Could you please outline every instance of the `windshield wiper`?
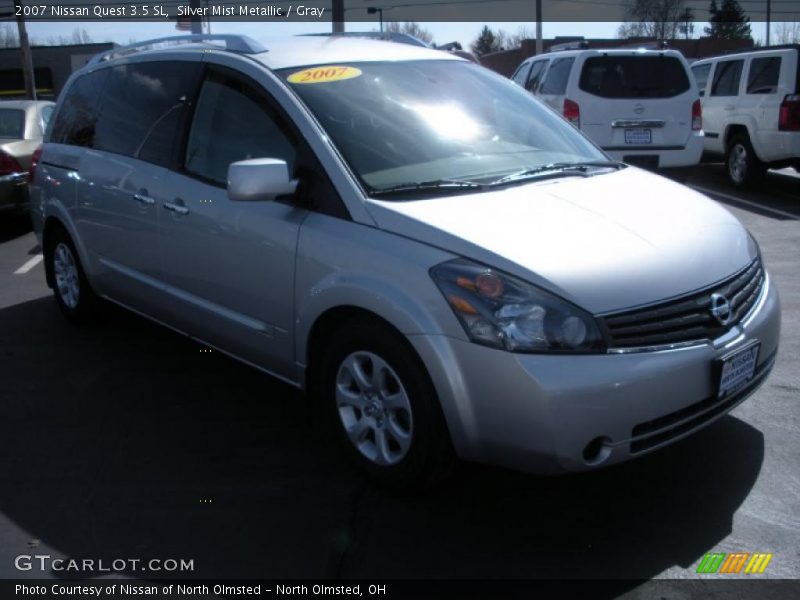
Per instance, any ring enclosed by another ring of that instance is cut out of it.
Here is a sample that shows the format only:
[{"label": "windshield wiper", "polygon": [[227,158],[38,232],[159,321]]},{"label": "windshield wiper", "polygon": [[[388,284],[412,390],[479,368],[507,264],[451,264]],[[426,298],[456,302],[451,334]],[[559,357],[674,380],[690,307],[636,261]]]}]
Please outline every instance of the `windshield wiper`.
[{"label": "windshield wiper", "polygon": [[599,168],[613,168],[618,170],[623,166],[622,163],[611,161],[593,161],[580,163],[568,162],[556,162],[522,170],[500,178],[490,183],[489,186],[501,185],[506,183],[542,177],[546,176],[550,177],[563,175],[568,176],[578,175],[579,176],[590,176],[590,171]]},{"label": "windshield wiper", "polygon": [[404,183],[373,191],[369,194],[373,196],[378,196],[398,194],[413,192],[451,192],[455,190],[480,190],[484,188],[484,184],[468,181],[448,179],[439,179],[430,181]]}]

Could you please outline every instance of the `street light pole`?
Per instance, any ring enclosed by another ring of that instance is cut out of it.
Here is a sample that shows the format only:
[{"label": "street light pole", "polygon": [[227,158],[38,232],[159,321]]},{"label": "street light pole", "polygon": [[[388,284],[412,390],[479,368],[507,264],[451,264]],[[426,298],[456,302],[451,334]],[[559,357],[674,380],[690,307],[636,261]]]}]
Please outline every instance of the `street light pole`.
[{"label": "street light pole", "polygon": [[541,0],[536,0],[536,55],[542,54],[543,50],[543,41],[542,37],[543,33],[542,22],[542,4]]},{"label": "street light pole", "polygon": [[192,10],[191,21],[191,34],[203,34],[203,22],[201,17],[199,11],[201,7],[201,0],[190,0],[190,6]]},{"label": "street light pole", "polygon": [[344,0],[332,0],[332,33],[344,33]]},{"label": "street light pole", "polygon": [[770,46],[770,40],[771,18],[771,0],[767,0],[766,19],[766,46]]},{"label": "street light pole", "polygon": [[35,83],[35,79],[30,46],[24,19],[21,8],[22,7],[21,0],[14,0],[15,9],[21,55],[23,75],[27,97],[32,100],[36,100],[37,96]]},{"label": "street light pole", "polygon": [[382,34],[384,30],[383,23],[383,17],[382,19],[383,8],[371,7],[367,7],[367,14],[373,14],[377,13],[379,15],[380,31]]}]

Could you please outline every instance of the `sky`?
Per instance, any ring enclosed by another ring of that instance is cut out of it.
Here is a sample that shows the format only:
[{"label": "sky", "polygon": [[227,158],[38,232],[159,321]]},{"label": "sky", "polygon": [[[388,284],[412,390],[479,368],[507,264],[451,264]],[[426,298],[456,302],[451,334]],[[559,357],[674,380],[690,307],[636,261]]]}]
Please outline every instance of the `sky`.
[{"label": "sky", "polygon": [[[156,23],[143,22],[129,23],[93,22],[28,22],[28,33],[34,44],[38,40],[43,42],[52,36],[70,36],[75,28],[84,28],[95,41],[112,41],[120,44],[185,33],[176,31],[174,22]],[[273,23],[267,22],[214,22],[211,26],[212,33],[239,33],[248,35],[263,42],[276,38],[305,33],[330,32],[331,23],[323,21],[318,23],[310,22]],[[568,22],[564,23],[547,22],[542,25],[544,38],[581,35],[587,38],[614,38],[619,26],[618,22]],[[457,40],[465,49],[476,38],[484,24],[475,22],[423,22],[419,23],[433,34],[435,42],[441,44]],[[494,30],[502,29],[511,34],[515,33],[524,25],[530,33],[535,31],[535,23],[505,22],[491,22],[485,24]],[[378,23],[360,22],[347,24],[346,29],[350,31],[378,30]],[[765,28],[764,23],[751,23],[754,38],[758,39],[764,36]],[[702,33],[704,23],[695,23],[695,37]]]},{"label": "sky", "polygon": [[[28,34],[35,44],[37,38],[44,41],[51,36],[70,36],[75,28],[84,28],[95,41],[111,41],[125,45],[134,39],[140,41],[145,39],[187,33],[175,31],[175,23],[154,23],[140,22],[134,23],[62,22],[29,22]],[[330,32],[331,22],[272,23],[240,22],[214,22],[211,26],[212,33],[239,33],[249,35],[261,41],[304,33],[315,33]],[[484,24],[473,22],[455,22],[447,23],[419,23],[433,34],[435,42],[441,44],[457,40],[466,48],[478,35]],[[586,37],[615,37],[619,23],[606,22],[592,23],[543,23],[543,34],[546,38],[561,35],[582,35]],[[535,31],[535,23],[505,22],[489,22],[488,26],[494,30],[502,29],[509,33],[516,33],[523,24],[531,32]],[[378,28],[378,22],[347,23],[346,29],[350,31],[367,31]]]}]

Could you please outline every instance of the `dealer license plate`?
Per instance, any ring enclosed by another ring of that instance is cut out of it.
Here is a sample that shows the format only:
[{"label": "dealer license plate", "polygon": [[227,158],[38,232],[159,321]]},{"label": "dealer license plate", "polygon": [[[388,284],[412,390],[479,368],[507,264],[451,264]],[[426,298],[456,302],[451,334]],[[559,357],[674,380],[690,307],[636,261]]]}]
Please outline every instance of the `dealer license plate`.
[{"label": "dealer license plate", "polygon": [[721,398],[740,389],[750,381],[753,377],[760,348],[760,343],[756,342],[727,356],[722,358],[718,397]]},{"label": "dealer license plate", "polygon": [[632,128],[624,130],[625,142],[627,144],[640,145],[652,143],[652,133],[651,129]]}]

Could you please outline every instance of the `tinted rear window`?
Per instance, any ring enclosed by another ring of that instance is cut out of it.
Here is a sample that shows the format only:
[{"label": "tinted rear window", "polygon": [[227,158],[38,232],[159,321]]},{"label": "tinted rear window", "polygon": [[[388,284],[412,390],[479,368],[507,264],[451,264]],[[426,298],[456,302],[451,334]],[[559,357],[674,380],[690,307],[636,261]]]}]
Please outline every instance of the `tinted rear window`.
[{"label": "tinted rear window", "polygon": [[566,92],[566,88],[574,58],[565,58],[553,60],[550,67],[545,76],[545,78],[540,90],[540,94],[545,94],[562,95]]},{"label": "tinted rear window", "polygon": [[25,115],[24,111],[19,109],[0,109],[0,137],[5,138],[23,138]]},{"label": "tinted rear window", "polygon": [[631,99],[666,98],[678,95],[690,90],[690,82],[683,64],[679,59],[671,56],[597,56],[588,58],[585,62],[581,74],[579,85],[580,89],[591,94],[605,98]]}]

